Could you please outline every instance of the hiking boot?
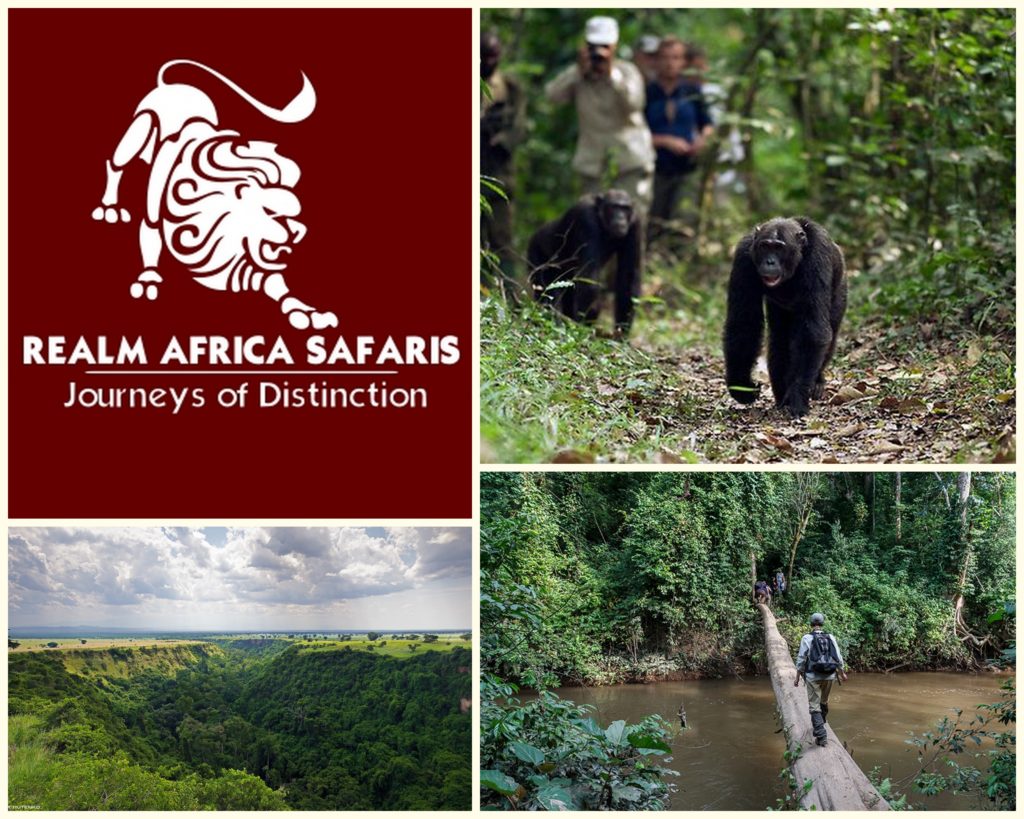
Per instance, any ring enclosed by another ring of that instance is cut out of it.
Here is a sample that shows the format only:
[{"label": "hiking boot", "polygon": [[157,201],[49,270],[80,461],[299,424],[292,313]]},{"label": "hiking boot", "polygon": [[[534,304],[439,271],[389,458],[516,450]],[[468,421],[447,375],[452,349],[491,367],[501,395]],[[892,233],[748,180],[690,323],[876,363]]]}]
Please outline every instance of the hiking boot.
[{"label": "hiking boot", "polygon": [[818,745],[824,747],[827,742],[827,732],[825,726],[825,721],[821,712],[810,712],[813,729],[813,734]]},{"label": "hiking boot", "polygon": [[827,719],[829,708],[828,703],[822,703],[820,707],[821,707],[821,711],[823,720],[823,722],[827,723]]}]

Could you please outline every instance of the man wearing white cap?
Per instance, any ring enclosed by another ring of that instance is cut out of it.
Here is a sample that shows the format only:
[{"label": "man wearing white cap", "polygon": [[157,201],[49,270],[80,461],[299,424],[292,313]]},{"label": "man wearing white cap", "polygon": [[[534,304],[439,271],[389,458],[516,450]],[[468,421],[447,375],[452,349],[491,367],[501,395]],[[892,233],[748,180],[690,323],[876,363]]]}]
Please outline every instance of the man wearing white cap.
[{"label": "man wearing white cap", "polygon": [[[579,135],[572,167],[580,174],[584,193],[595,193],[610,187],[626,190],[637,201],[639,213],[647,213],[653,189],[654,152],[651,135],[644,116],[645,85],[643,76],[634,64],[614,59],[619,36],[618,24],[612,17],[596,16],[586,21],[585,44],[580,48],[576,64],[565,69],[546,85],[545,92],[549,100],[559,103],[575,102],[579,121]],[[604,175],[608,167],[616,167],[616,177],[605,184]]]}]

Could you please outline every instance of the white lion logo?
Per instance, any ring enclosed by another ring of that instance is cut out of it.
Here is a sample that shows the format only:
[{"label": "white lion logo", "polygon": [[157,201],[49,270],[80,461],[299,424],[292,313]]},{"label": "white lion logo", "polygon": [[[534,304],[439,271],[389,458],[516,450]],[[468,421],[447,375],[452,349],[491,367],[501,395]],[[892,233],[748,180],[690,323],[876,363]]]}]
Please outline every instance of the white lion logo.
[{"label": "white lion logo", "polygon": [[92,217],[112,224],[131,220],[128,210],[118,207],[118,190],[124,167],[136,157],[151,165],[145,214],[140,223],[139,239],[143,270],[129,288],[133,298],[156,299],[162,279],[157,267],[164,247],[203,284],[219,291],[261,291],[277,301],[293,326],[299,329],[338,327],[335,313],[318,311],[289,294],[282,272],[292,245],[304,237],[307,228],[296,219],[302,207],[292,190],[301,175],[298,164],[276,152],[276,145],[261,141],[240,142],[238,132],[218,129],[217,113],[209,96],[191,85],[164,83],[164,73],[174,65],[193,65],[216,77],[269,118],[284,123],[300,122],[311,114],[316,104],[315,90],[303,73],[303,89],[282,109],[274,109],[257,100],[227,78],[207,66],[188,60],[173,60],[161,66],[156,87],[139,103],[133,120],[106,165],[106,190]]}]

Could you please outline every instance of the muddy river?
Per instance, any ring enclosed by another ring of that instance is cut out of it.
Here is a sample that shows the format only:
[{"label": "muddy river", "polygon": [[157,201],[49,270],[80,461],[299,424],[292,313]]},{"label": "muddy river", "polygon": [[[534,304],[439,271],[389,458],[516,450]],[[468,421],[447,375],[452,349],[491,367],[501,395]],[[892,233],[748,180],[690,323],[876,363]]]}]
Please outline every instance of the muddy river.
[{"label": "muddy river", "polygon": [[[674,739],[671,767],[680,773],[671,807],[675,810],[761,810],[774,805],[783,792],[777,777],[783,765],[784,742],[775,713],[775,700],[768,676],[723,680],[709,680],[595,687],[566,687],[556,691],[560,696],[596,707],[595,717],[603,726],[619,718],[634,723],[655,712],[677,725],[676,712],[684,701],[689,727]],[[876,766],[894,780],[916,772],[916,747],[905,744],[911,732],[922,734],[957,707],[970,714],[978,704],[998,702],[1003,675],[917,672],[901,674],[851,674],[848,684],[832,688],[830,723],[866,773]],[[912,793],[909,799],[930,809],[965,810],[980,807],[969,797],[948,794],[927,798]],[[970,764],[965,754],[961,754],[961,764]]]}]

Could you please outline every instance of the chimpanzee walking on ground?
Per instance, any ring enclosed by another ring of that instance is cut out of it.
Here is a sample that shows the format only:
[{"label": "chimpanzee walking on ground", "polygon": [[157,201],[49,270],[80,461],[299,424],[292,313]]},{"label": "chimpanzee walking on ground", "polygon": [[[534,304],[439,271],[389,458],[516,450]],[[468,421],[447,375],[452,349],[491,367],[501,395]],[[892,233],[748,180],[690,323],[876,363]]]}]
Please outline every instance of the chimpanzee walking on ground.
[{"label": "chimpanzee walking on ground", "polygon": [[614,189],[602,194],[589,194],[582,197],[560,218],[541,227],[531,238],[527,253],[531,271],[531,282],[536,300],[554,305],[561,313],[574,320],[589,323],[596,321],[601,309],[603,284],[600,280],[602,267],[614,256],[617,264],[613,280],[616,332],[621,336],[628,335],[634,315],[634,299],[639,296],[642,259],[641,225],[631,198],[626,192]]},{"label": "chimpanzee walking on ground", "polygon": [[768,350],[768,370],[776,405],[785,408],[793,418],[808,414],[810,399],[820,399],[824,392],[824,371],[833,355],[847,299],[847,285],[842,252],[820,225],[805,217],[771,219],[744,237],[736,248],[730,280],[724,342],[727,387],[735,400],[746,405],[755,401],[760,392],[750,375],[761,349],[766,308],[769,331]]}]

